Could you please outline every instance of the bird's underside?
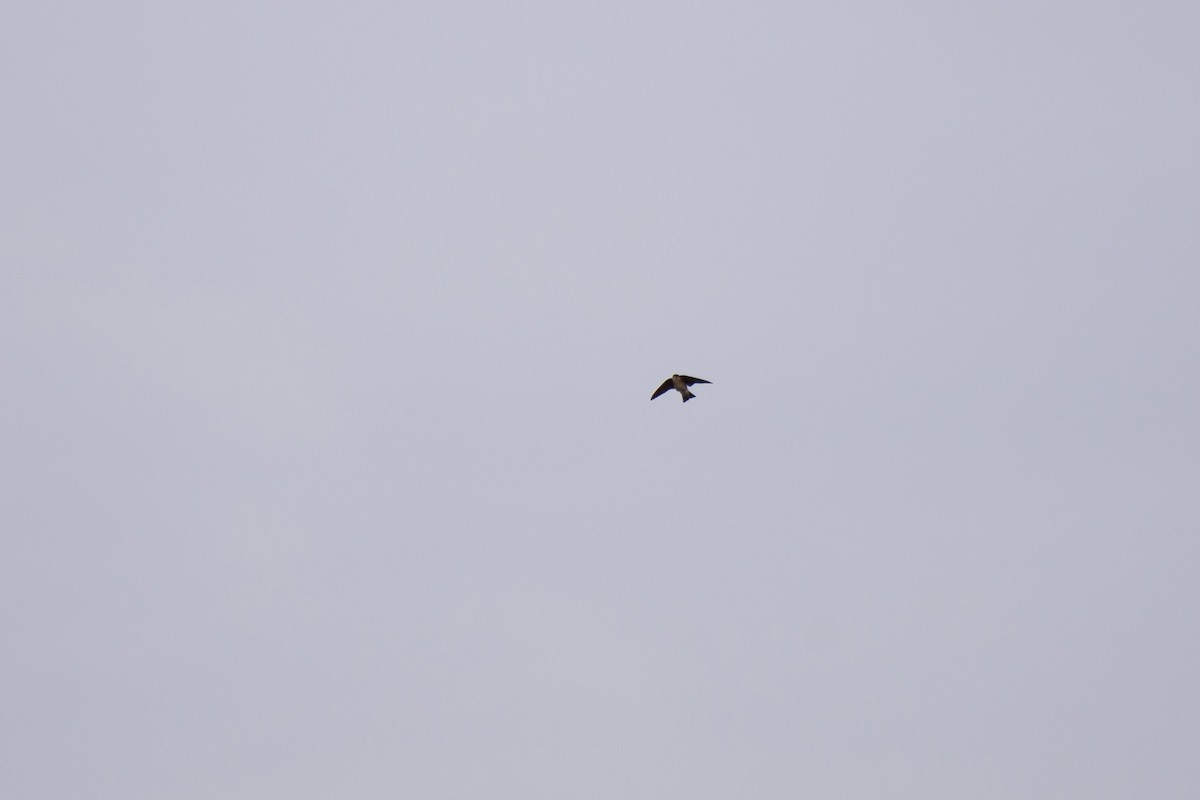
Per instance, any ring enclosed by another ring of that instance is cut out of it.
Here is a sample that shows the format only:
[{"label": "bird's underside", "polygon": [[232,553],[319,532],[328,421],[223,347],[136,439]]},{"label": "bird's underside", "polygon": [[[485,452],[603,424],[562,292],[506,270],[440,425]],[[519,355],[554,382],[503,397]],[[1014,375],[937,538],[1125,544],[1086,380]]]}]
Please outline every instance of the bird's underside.
[{"label": "bird's underside", "polygon": [[706,380],[684,375],[675,374],[664,381],[652,395],[651,400],[655,399],[661,395],[673,389],[680,392],[682,399],[684,403],[696,396],[687,388],[696,384],[708,384],[712,382]]}]

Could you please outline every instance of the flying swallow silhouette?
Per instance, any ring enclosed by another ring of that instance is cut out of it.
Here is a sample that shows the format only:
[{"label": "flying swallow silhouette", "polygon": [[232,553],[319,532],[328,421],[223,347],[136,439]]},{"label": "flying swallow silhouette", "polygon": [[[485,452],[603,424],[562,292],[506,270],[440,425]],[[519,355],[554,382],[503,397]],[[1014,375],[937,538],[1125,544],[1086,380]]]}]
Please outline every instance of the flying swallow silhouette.
[{"label": "flying swallow silhouette", "polygon": [[652,395],[651,400],[655,399],[668,391],[673,389],[678,391],[681,395],[684,403],[696,396],[687,388],[695,384],[710,384],[711,382],[706,380],[679,374],[673,374],[670,378],[666,379],[655,391]]}]

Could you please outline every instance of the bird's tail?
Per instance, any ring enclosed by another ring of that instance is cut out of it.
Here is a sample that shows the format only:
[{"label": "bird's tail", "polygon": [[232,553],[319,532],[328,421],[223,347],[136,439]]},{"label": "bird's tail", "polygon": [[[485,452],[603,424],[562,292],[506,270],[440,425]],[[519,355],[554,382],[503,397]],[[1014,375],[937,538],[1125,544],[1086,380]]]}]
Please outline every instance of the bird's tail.
[{"label": "bird's tail", "polygon": [[682,398],[682,402],[686,403],[689,400],[696,396],[692,393],[685,387],[681,392]]}]

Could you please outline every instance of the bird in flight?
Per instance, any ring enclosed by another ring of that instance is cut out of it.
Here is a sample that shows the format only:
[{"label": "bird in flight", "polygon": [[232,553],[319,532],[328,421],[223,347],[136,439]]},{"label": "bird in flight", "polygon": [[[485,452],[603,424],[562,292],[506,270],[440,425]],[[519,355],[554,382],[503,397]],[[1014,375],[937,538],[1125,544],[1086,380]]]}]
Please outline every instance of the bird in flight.
[{"label": "bird in flight", "polygon": [[674,374],[663,382],[655,391],[652,395],[651,400],[655,399],[668,391],[673,389],[678,391],[681,395],[684,403],[696,396],[687,388],[695,384],[710,384],[710,381],[684,375]]}]

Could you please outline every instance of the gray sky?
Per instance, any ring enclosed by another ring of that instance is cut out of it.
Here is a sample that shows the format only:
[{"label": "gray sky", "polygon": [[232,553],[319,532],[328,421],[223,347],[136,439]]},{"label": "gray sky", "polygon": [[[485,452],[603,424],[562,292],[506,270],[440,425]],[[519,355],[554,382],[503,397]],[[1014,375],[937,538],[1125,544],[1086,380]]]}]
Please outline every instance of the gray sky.
[{"label": "gray sky", "polygon": [[[11,3],[0,14],[0,267],[0,624],[0,794],[23,798],[955,798],[1188,798],[1200,797],[1200,421],[1200,57],[1195,2],[607,3]],[[693,402],[648,396],[673,371],[710,379]]]}]

